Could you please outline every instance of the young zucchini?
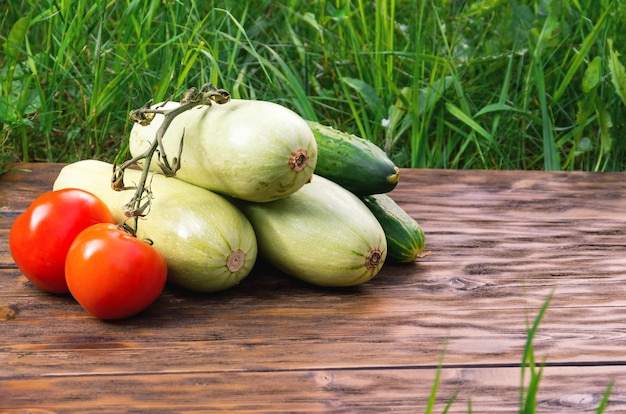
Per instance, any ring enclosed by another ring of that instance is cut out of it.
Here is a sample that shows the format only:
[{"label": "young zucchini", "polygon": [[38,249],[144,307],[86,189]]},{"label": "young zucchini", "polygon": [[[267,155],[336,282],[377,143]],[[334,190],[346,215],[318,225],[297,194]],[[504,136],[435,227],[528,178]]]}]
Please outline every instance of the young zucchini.
[{"label": "young zucchini", "polygon": [[[165,258],[168,265],[168,281],[195,291],[208,292],[223,290],[236,285],[252,271],[257,255],[256,239],[250,223],[235,206],[220,195],[176,179],[155,174],[147,180],[152,193],[151,206],[146,215],[139,220],[137,238],[150,239]],[[112,165],[97,160],[83,160],[64,167],[54,183],[54,189],[74,187],[89,191],[103,200],[109,206],[119,224],[125,220],[124,206],[133,196],[134,190],[115,191],[111,189]],[[141,171],[126,169],[125,179],[127,183],[138,182]]]},{"label": "young zucchini", "polygon": [[[246,200],[261,202],[273,200],[295,192],[311,178],[317,161],[317,146],[312,132],[305,121],[294,112],[280,105],[269,102],[234,99],[222,105],[200,106],[186,111],[174,118],[163,138],[164,148],[170,160],[178,154],[181,141],[184,137],[181,159],[181,167],[176,174],[176,178],[222,194]],[[149,125],[134,124],[130,134],[129,143],[130,152],[133,156],[142,155],[154,140],[157,131],[163,120],[163,115],[156,115]],[[176,102],[169,102],[162,108],[171,109],[181,105]],[[156,154],[151,163],[151,169],[157,170]]]},{"label": "young zucchini", "polygon": [[389,192],[395,188],[399,180],[399,169],[388,157],[384,151],[370,141],[312,121],[307,121],[316,139],[318,151],[318,158],[315,173],[331,180],[359,196]]},{"label": "young zucchini", "polygon": [[362,200],[378,220],[385,232],[388,250],[387,259],[387,263],[410,263],[414,261],[424,249],[425,245],[425,235],[419,223],[414,219],[389,196],[386,194],[379,194],[362,197]]},{"label": "young zucchini", "polygon": [[292,195],[267,203],[237,203],[251,222],[257,236],[260,255],[268,262],[289,275],[319,286],[354,286],[367,282],[379,272],[385,260],[387,250],[384,231],[374,216],[356,196],[337,184],[320,176],[314,175],[311,182]]}]

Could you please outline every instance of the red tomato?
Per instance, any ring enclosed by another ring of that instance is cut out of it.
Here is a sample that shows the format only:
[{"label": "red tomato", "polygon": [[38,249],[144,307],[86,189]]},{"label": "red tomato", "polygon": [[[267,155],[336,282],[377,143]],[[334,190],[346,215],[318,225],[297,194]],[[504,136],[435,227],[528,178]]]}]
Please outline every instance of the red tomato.
[{"label": "red tomato", "polygon": [[51,293],[65,293],[69,292],[65,279],[64,269],[67,252],[74,239],[82,230],[95,224],[104,222],[115,223],[112,213],[104,202],[91,193],[77,189],[64,189],[45,193],[34,200],[25,212],[18,216],[12,225],[9,237],[10,250],[16,264],[26,278],[38,287]]},{"label": "red tomato", "polygon": [[80,233],[71,246],[67,256],[65,271],[67,282],[70,292],[83,308],[96,317],[103,319],[120,319],[134,315],[148,307],[160,295],[166,282],[167,266],[164,257],[151,245],[121,230],[114,224],[97,224]]}]

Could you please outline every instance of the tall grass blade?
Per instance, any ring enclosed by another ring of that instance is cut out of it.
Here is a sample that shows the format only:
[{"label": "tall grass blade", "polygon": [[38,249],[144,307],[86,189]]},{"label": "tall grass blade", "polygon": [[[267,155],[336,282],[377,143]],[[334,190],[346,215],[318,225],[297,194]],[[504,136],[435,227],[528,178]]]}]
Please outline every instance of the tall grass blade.
[{"label": "tall grass blade", "polygon": [[601,162],[603,158],[609,155],[613,145],[613,139],[610,130],[613,125],[611,116],[604,104],[600,99],[596,99],[595,107],[599,124],[600,148],[598,152],[597,161],[594,168],[596,172],[601,170]]},{"label": "tall grass blade", "polygon": [[446,76],[441,79],[433,80],[430,84],[425,87],[420,89],[418,97],[419,97],[418,113],[422,116],[431,111],[444,95],[444,94],[452,84],[452,76]]},{"label": "tall grass blade", "polygon": [[[535,361],[533,344],[533,340],[553,296],[553,292],[551,292],[543,304],[531,328],[527,330],[527,337],[524,349],[523,356],[521,363],[521,373],[520,400],[519,404],[521,413],[530,414],[535,412],[536,396],[543,370],[543,366],[539,370],[535,370]],[[527,368],[530,373],[530,381],[528,389],[525,388],[525,376]]]},{"label": "tall grass blade", "polygon": [[615,91],[625,105],[626,103],[626,72],[622,64],[619,59],[619,52],[615,51],[613,45],[613,40],[609,38],[607,42],[609,50],[609,62],[608,66],[611,76],[611,80],[615,88]]},{"label": "tall grass blade", "polygon": [[375,113],[380,109],[381,101],[374,88],[361,79],[357,79],[349,77],[343,77],[340,79],[350,87],[359,93],[367,105],[371,106]]},{"label": "tall grass blade", "polygon": [[490,144],[495,144],[494,138],[491,133],[484,128],[479,124],[472,118],[466,114],[457,107],[452,104],[448,103],[446,107],[450,113],[480,135],[489,141]]},{"label": "tall grass blade", "polygon": [[601,30],[604,26],[611,8],[607,8],[602,14],[594,26],[592,31],[586,36],[581,47],[577,52],[574,59],[570,65],[561,83],[554,93],[552,98],[554,102],[558,102],[569,87],[572,80],[578,71],[580,67],[588,58],[588,54],[596,42]]},{"label": "tall grass blade", "polygon": [[608,406],[610,397],[614,383],[614,379],[612,379],[609,383],[603,395],[603,397],[597,409],[596,413],[598,414],[602,414],[607,407]]},{"label": "tall grass blade", "polygon": [[[443,366],[443,362],[447,347],[447,341],[441,352],[441,353],[436,373],[435,378],[431,387],[431,391],[429,397],[428,402],[425,413],[428,414],[432,414],[436,401],[438,389],[439,387],[441,374]],[[456,398],[456,392],[451,399],[453,400],[448,402],[448,405],[451,405],[452,401]],[[446,410],[448,409],[446,406]]]},{"label": "tall grass blade", "polygon": [[557,25],[556,17],[550,13],[536,42],[534,51],[531,62],[533,78],[538,100],[540,104],[542,123],[543,149],[544,170],[560,170],[561,167],[554,132],[554,127],[547,99],[547,93],[545,83],[545,75],[543,66],[542,55],[543,49]]},{"label": "tall grass blade", "polygon": [[[17,62],[19,55],[23,52],[26,35],[30,25],[30,19],[27,15],[18,19],[13,25],[10,30],[7,38],[3,45],[5,60],[5,64],[9,67],[14,66]],[[11,78],[5,80],[10,82]]]},{"label": "tall grass blade", "polygon": [[[456,390],[458,391],[455,391],[446,404],[443,411],[442,410],[442,414],[446,414],[448,413],[457,397],[460,390]],[[470,406],[470,410],[468,414],[471,413],[471,404]]]},{"label": "tall grass blade", "polygon": [[540,62],[533,62],[533,72],[541,110],[543,146],[544,170],[559,170],[561,166],[559,160],[551,114],[548,105],[546,97],[545,81],[543,69],[541,66]]},{"label": "tall grass blade", "polygon": [[484,152],[480,143],[475,138],[474,132],[485,138],[488,144],[488,148],[499,154],[500,150],[499,147],[494,138],[493,135],[472,118],[465,113],[459,108],[450,103],[446,103],[446,107],[449,112],[459,120],[472,129],[472,132],[468,135],[474,142],[482,163],[483,169],[488,169],[489,165],[484,155]]}]

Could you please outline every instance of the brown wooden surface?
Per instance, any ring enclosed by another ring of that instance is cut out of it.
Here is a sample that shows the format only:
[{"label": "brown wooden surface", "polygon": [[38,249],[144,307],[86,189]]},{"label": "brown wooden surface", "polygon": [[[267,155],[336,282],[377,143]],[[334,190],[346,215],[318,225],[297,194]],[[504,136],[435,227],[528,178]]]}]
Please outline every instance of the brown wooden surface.
[{"label": "brown wooden surface", "polygon": [[538,412],[594,412],[610,380],[615,380],[608,412],[626,412],[626,174],[421,170],[402,170],[399,187],[389,194],[423,225],[431,255],[407,267],[386,265],[380,275],[366,285],[352,289],[321,289],[293,280],[262,264],[239,286],[221,294],[201,295],[168,286],[158,301],[141,315],[119,322],[103,322],[90,317],[69,296],[51,296],[34,288],[16,269],[8,249],[8,234],[12,221],[39,194],[49,189],[61,165],[29,164],[0,176],[0,412],[88,412],[173,412],[198,411],[279,412],[424,412],[442,352],[446,348],[435,412],[441,412],[455,392],[459,392],[449,412],[472,412],[517,412],[519,405],[521,362],[527,328],[550,293],[555,293],[534,342],[537,360],[546,364],[538,396]]}]

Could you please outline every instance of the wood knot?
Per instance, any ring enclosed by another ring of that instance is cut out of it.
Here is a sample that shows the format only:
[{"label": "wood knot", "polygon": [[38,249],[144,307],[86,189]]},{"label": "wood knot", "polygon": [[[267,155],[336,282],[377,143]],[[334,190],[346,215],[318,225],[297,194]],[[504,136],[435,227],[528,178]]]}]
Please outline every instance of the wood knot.
[{"label": "wood knot", "polygon": [[551,407],[557,407],[561,409],[567,408],[569,412],[572,408],[577,411],[582,410],[586,411],[597,407],[601,400],[601,396],[597,394],[589,394],[579,393],[577,394],[572,394],[566,395],[558,399],[551,399],[541,404]]},{"label": "wood knot", "polygon": [[14,307],[4,305],[0,305],[0,321],[6,321],[11,320],[15,318],[17,314],[17,312],[14,308]]},{"label": "wood knot", "polygon": [[467,291],[481,288],[488,285],[486,283],[480,282],[470,279],[462,277],[455,277],[450,280],[450,284],[454,287],[459,290]]}]

